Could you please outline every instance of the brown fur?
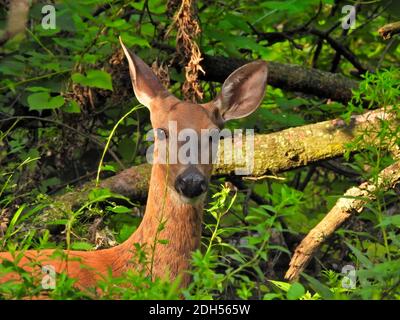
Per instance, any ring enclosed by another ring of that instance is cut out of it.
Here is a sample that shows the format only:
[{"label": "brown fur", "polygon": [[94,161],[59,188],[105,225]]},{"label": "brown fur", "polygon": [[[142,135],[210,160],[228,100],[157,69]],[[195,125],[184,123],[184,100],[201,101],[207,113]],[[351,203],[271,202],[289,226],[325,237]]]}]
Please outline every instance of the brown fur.
[{"label": "brown fur", "polygon": [[[151,247],[155,244],[156,233],[161,220],[166,221],[164,230],[160,232],[158,239],[168,239],[168,244],[159,244],[155,245],[153,276],[162,278],[168,275],[174,280],[180,272],[189,269],[189,261],[191,252],[199,246],[201,234],[201,225],[203,206],[202,202],[192,205],[179,202],[177,197],[170,191],[165,193],[165,177],[159,165],[153,165],[147,207],[143,220],[136,232],[125,242],[113,248],[95,251],[63,251],[68,257],[68,262],[61,258],[55,259],[51,257],[55,250],[44,250],[40,251],[32,250],[26,251],[18,265],[35,274],[40,274],[40,266],[31,266],[32,261],[38,262],[42,265],[53,265],[57,273],[66,272],[68,276],[77,280],[77,287],[82,288],[95,287],[97,281],[108,274],[111,269],[113,276],[119,276],[130,268],[136,268],[129,262],[134,260],[135,252],[134,243],[143,244],[149,260],[152,256]],[[19,278],[17,274],[12,273],[0,278],[0,283]],[[0,262],[4,259],[15,261],[9,252],[2,252],[0,256]],[[182,285],[186,286],[191,278],[186,272],[182,277]]]}]

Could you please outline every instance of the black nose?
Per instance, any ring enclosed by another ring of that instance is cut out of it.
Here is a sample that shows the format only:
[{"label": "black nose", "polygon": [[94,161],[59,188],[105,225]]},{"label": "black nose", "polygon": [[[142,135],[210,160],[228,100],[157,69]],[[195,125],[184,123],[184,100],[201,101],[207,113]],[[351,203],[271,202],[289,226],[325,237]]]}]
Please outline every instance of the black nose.
[{"label": "black nose", "polygon": [[199,196],[207,190],[207,183],[205,177],[199,172],[188,169],[188,170],[184,172],[177,177],[175,184],[175,189],[180,193],[189,198],[193,198]]}]

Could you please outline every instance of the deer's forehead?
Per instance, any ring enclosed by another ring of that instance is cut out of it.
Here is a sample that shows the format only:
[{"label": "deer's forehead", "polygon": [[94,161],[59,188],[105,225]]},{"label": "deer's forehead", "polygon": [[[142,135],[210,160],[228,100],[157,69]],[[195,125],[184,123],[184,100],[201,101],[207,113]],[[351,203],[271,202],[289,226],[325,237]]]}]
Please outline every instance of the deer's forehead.
[{"label": "deer's forehead", "polygon": [[212,119],[207,111],[202,106],[194,104],[186,103],[179,103],[163,110],[154,117],[154,124],[160,126],[167,127],[171,123],[175,123],[178,129],[178,130],[187,128],[191,128],[196,130],[205,129],[209,129],[215,127]]}]

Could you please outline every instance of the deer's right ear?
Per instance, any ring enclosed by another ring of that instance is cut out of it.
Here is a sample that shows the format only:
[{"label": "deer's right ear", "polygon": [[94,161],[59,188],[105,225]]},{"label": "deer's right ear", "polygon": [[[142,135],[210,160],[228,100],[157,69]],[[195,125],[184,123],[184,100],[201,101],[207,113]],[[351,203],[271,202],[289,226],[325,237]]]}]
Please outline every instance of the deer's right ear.
[{"label": "deer's right ear", "polygon": [[149,108],[151,107],[151,102],[157,97],[163,98],[171,94],[165,88],[160,82],[157,77],[148,65],[142,60],[137,56],[129,51],[125,46],[122,41],[121,36],[119,39],[125,55],[128,61],[129,65],[129,70],[133,88],[135,94],[139,102]]},{"label": "deer's right ear", "polygon": [[257,60],[241,67],[234,71],[225,81],[218,96],[212,101],[203,106],[209,109],[217,110],[221,116],[224,122],[229,120],[242,118],[254,112],[262,102],[264,96],[267,83],[268,67],[266,62],[261,60]]}]

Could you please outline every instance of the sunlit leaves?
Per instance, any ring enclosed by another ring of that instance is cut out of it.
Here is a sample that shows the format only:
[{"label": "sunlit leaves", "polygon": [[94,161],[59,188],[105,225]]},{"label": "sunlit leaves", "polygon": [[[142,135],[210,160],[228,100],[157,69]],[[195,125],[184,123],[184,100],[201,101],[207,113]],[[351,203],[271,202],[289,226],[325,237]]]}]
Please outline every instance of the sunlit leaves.
[{"label": "sunlit leaves", "polygon": [[72,100],[65,105],[62,110],[65,112],[70,113],[79,113],[81,112],[79,104],[76,101]]},{"label": "sunlit leaves", "polygon": [[51,97],[49,93],[47,92],[37,92],[39,93],[34,93],[30,95],[29,95],[27,100],[29,105],[29,109],[32,110],[36,110],[55,109],[59,108],[64,105],[65,101],[63,97],[61,96]]},{"label": "sunlit leaves", "polygon": [[93,87],[109,90],[113,90],[112,83],[111,75],[108,73],[104,71],[98,70],[88,70],[85,75],[78,73],[74,73],[71,78],[76,83],[84,86]]},{"label": "sunlit leaves", "polygon": [[[287,12],[289,14],[295,14],[301,12],[303,12],[310,8],[310,6],[318,6],[321,1],[319,0],[292,0],[288,1],[266,1],[261,4],[261,7],[268,8],[268,9]],[[328,4],[332,4],[334,0],[329,0],[325,1],[322,1],[323,3]]]},{"label": "sunlit leaves", "polygon": [[136,45],[140,47],[147,47],[149,48],[150,46],[149,41],[144,38],[139,37],[135,36],[128,32],[123,32],[121,35],[122,38],[126,46],[131,47]]},{"label": "sunlit leaves", "polygon": [[93,245],[87,242],[75,242],[71,244],[71,249],[75,250],[79,250],[86,251],[93,249]]}]

